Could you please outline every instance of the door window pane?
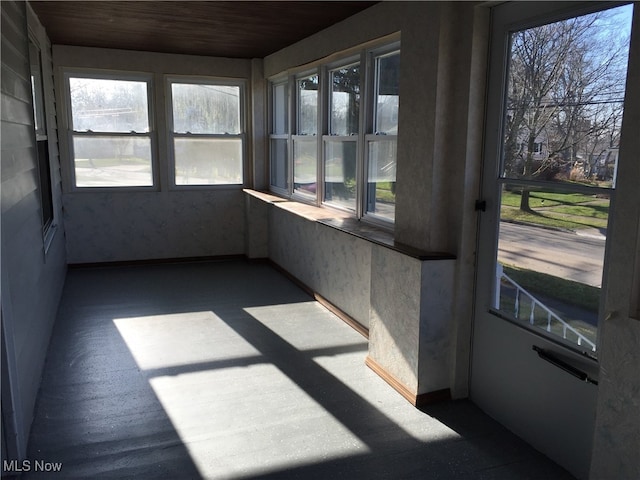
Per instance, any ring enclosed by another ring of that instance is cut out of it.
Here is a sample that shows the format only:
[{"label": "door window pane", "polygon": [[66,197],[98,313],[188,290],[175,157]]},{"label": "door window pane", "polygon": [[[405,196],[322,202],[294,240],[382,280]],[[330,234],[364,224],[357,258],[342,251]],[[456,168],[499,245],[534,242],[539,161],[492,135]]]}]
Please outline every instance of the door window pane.
[{"label": "door window pane", "polygon": [[357,141],[334,141],[328,140],[325,144],[325,201],[329,203],[355,210],[356,206],[356,177],[357,145]]},{"label": "door window pane", "polygon": [[621,7],[515,32],[511,35],[510,58],[506,103],[502,177],[514,179],[540,180],[564,183],[579,183],[610,187],[614,185],[624,98],[632,5]]},{"label": "door window pane", "polygon": [[177,185],[203,185],[242,184],[242,140],[238,138],[227,139],[223,138],[195,138],[179,137],[174,139],[175,163],[175,176]]},{"label": "door window pane", "polygon": [[600,295],[610,204],[610,193],[615,181],[625,85],[632,6],[628,5],[511,33],[511,41],[500,175],[501,201],[497,266],[495,280],[493,307],[509,318],[590,352],[596,352]]},{"label": "door window pane", "polygon": [[496,302],[494,306],[510,317],[594,351],[596,343],[598,312],[610,202],[608,195],[565,192],[557,190],[527,190],[531,212],[523,212],[520,207],[523,189],[506,185],[502,194],[498,252],[499,267],[496,273]]}]

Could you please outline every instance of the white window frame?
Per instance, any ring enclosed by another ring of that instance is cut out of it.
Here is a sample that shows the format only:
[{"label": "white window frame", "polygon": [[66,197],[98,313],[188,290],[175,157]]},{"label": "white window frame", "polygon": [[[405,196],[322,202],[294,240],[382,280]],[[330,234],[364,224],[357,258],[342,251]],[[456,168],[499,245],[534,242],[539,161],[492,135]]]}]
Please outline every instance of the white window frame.
[{"label": "white window frame", "polygon": [[[36,152],[38,159],[38,173],[40,196],[43,245],[45,256],[52,242],[57,226],[56,221],[56,211],[54,197],[53,173],[51,167],[50,141],[48,131],[46,88],[42,49],[36,35],[29,30],[29,56],[32,100],[33,104],[34,133]],[[46,159],[41,158],[40,145],[44,146]],[[33,67],[37,67],[39,78],[35,78]],[[36,52],[31,50],[32,45]],[[48,188],[44,186],[48,182]],[[41,171],[44,166],[45,172]]]},{"label": "white window frame", "polygon": [[[370,146],[375,143],[387,142],[394,141],[397,149],[397,135],[383,134],[376,131],[377,125],[377,113],[378,59],[398,54],[400,54],[400,43],[396,42],[367,52],[367,91],[368,95],[366,104],[367,112],[366,118],[367,124],[367,132],[364,136],[364,162],[362,187],[364,191],[362,194],[362,208],[361,212],[362,218],[374,223],[384,226],[393,225],[395,222],[395,203],[394,206],[394,220],[367,210],[368,198],[368,174],[370,159]],[[397,156],[396,158],[396,169],[397,167]]]},{"label": "white window frame", "polygon": [[542,154],[543,152],[543,143],[541,142],[534,142],[533,148],[533,152],[532,153],[538,154]]},{"label": "white window frame", "polygon": [[[294,126],[290,141],[289,161],[292,180],[290,185],[291,195],[293,199],[308,203],[318,204],[321,186],[320,175],[321,174],[320,165],[321,146],[319,142],[323,132],[323,100],[324,91],[322,83],[323,75],[320,68],[316,68],[312,70],[307,70],[294,76],[293,81],[292,95],[294,96],[292,121],[290,126]],[[303,143],[310,143],[315,141],[316,153],[315,168],[316,190],[315,195],[303,193],[295,190],[295,157],[294,159],[296,145]],[[317,104],[316,127],[316,132],[312,134],[301,132],[300,119],[300,104],[301,106],[299,83],[302,80],[313,77],[318,76]]]},{"label": "white window frame", "polygon": [[[375,103],[376,59],[401,52],[400,40],[388,40],[383,43],[377,42],[364,47],[351,49],[343,55],[333,56],[331,60],[323,61],[269,78],[270,161],[274,160],[271,151],[272,139],[288,139],[288,188],[283,189],[272,184],[271,173],[269,179],[270,191],[293,200],[318,206],[324,206],[352,213],[355,218],[376,224],[389,230],[393,229],[394,221],[389,218],[366,211],[367,196],[366,187],[368,160],[368,143],[395,140],[397,146],[397,135],[375,135],[374,128]],[[318,129],[315,136],[318,150],[317,159],[317,187],[315,196],[301,194],[294,191],[294,142],[310,136],[298,134],[298,80],[315,74],[319,74]],[[332,89],[331,82],[331,72],[357,63],[360,63],[360,121],[358,134],[353,137],[340,137],[331,135],[330,125],[331,119],[330,105]],[[356,177],[356,209],[325,200],[325,152],[327,143],[341,139],[357,142]],[[273,88],[283,83],[287,83],[288,129],[287,134],[277,134],[273,132],[274,119]]]},{"label": "white window frame", "polygon": [[[290,160],[290,147],[291,143],[290,136],[291,109],[290,92],[291,85],[288,77],[272,79],[269,83],[269,124],[268,128],[270,133],[269,138],[269,183],[271,191],[280,195],[287,196],[291,195],[289,191],[292,180],[292,174]],[[285,90],[284,101],[284,110],[286,117],[284,120],[284,132],[275,132],[276,117],[275,98],[274,90],[280,86],[284,86]],[[272,170],[274,162],[282,163],[282,168],[286,169],[286,185],[283,187],[276,185],[272,182]],[[273,147],[275,141],[281,141],[285,140],[285,152],[286,158],[282,160],[275,158]]]},{"label": "white window frame", "polygon": [[[246,108],[247,82],[243,79],[203,76],[191,76],[165,75],[167,134],[168,170],[169,186],[171,190],[228,189],[241,189],[246,186],[248,169],[247,162],[247,117]],[[237,134],[219,133],[210,134],[194,133],[175,133],[174,126],[172,84],[181,84],[208,85],[239,87],[240,96],[239,115],[239,123],[241,132]],[[241,139],[242,166],[241,179],[240,183],[200,184],[176,184],[176,170],[174,144],[174,138],[235,139]]]},{"label": "white window frame", "polygon": [[[327,111],[326,122],[326,131],[322,138],[322,146],[320,162],[322,178],[321,201],[323,205],[352,213],[361,218],[363,191],[364,134],[366,127],[366,106],[365,102],[366,80],[366,55],[363,51],[356,56],[348,57],[326,65],[326,107]],[[326,178],[325,163],[327,146],[329,142],[333,143],[352,142],[356,143],[356,195],[354,208],[326,199]],[[345,136],[334,134],[332,122],[332,103],[333,95],[332,76],[335,71],[352,66],[358,64],[360,69],[360,106],[358,128],[358,133]]]},{"label": "white window frame", "polygon": [[[70,165],[69,172],[70,187],[72,192],[91,191],[157,191],[159,187],[157,161],[157,132],[155,124],[154,105],[154,79],[152,73],[138,73],[127,71],[67,68],[63,70],[64,86],[64,93],[67,127],[67,140],[68,160]],[[130,132],[74,131],[73,115],[71,103],[70,78],[80,78],[104,80],[145,82],[147,95],[148,132]],[[124,138],[128,137],[149,138],[151,159],[150,164],[152,185],[78,186],[76,182],[74,142],[74,135],[85,136]]]}]

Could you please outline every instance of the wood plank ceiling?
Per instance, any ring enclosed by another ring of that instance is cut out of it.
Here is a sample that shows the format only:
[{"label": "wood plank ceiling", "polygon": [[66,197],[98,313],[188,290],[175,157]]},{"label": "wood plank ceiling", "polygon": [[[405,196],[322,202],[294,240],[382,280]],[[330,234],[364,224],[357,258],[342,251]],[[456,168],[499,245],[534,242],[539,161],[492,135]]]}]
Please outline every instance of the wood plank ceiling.
[{"label": "wood plank ceiling", "polygon": [[367,1],[109,1],[32,1],[31,5],[46,29],[53,44],[69,45],[239,58],[261,58],[344,19],[378,2]]}]

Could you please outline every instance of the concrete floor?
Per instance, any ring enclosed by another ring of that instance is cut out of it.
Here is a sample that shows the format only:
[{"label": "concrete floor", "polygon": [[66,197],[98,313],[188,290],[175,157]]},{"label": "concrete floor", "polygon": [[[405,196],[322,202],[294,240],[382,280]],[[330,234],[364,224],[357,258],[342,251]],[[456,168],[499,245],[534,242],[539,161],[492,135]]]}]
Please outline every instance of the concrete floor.
[{"label": "concrete floor", "polygon": [[500,426],[467,401],[443,403],[418,411],[364,365],[367,341],[267,264],[232,261],[149,266],[70,269],[45,369],[29,446],[30,461],[62,462],[61,473],[31,471],[22,478],[277,479],[571,479],[569,474]]}]

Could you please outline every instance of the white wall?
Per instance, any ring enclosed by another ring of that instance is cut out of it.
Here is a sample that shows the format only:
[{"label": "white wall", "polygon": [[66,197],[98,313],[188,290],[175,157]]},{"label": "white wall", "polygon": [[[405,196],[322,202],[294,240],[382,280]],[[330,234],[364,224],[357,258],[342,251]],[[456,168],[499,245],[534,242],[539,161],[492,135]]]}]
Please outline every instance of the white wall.
[{"label": "white wall", "polygon": [[324,297],[365,327],[369,328],[371,275],[371,242],[337,230],[281,208],[274,207],[268,211],[268,240],[269,258],[311,289]]},{"label": "white wall", "polygon": [[[24,458],[27,440],[46,354],[66,271],[64,227],[62,220],[60,180],[56,136],[56,120],[51,63],[50,45],[43,29],[24,2],[3,2],[2,7],[2,77],[1,88],[2,110],[2,168],[1,172],[2,238],[1,244],[2,292],[2,394],[3,428],[7,436],[7,454],[12,459]],[[42,229],[38,169],[32,105],[28,42],[28,26],[41,49],[43,71],[53,195],[55,233],[46,252]]]},{"label": "white wall", "polygon": [[[62,70],[66,67],[153,73],[155,117],[157,136],[157,164],[160,182],[157,191],[136,192],[112,190],[92,191],[73,191],[70,178],[72,164],[68,153],[67,116],[61,116],[60,122],[65,218],[67,233],[67,251],[69,263],[84,263],[230,255],[238,255],[244,253],[244,200],[240,186],[171,190],[169,184],[168,139],[166,133],[167,122],[165,108],[165,75],[186,75],[241,79],[247,81],[247,105],[251,106],[251,85],[258,82],[252,78],[252,60],[178,55],[60,46],[53,47],[58,89],[58,102],[64,106]],[[261,174],[252,170],[255,162],[247,162],[246,178],[248,183]],[[253,116],[247,115],[248,139],[252,138]],[[252,143],[247,140],[247,159],[253,158]],[[254,68],[260,69],[262,63],[257,61]]]}]

